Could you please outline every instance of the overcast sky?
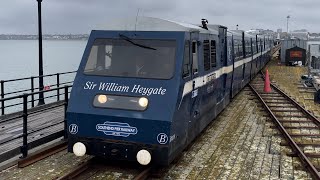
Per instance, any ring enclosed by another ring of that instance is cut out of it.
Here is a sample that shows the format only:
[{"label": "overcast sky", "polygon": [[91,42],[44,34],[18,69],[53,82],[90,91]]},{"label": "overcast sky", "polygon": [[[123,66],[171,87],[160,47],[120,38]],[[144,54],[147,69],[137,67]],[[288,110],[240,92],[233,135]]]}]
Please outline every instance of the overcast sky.
[{"label": "overcast sky", "polygon": [[[226,26],[230,29],[235,29],[238,23],[240,28],[246,30],[256,28],[270,29],[274,30],[281,28],[286,32],[287,15],[292,16],[289,20],[289,30],[302,29],[307,29],[311,32],[320,32],[319,14],[320,0],[156,0],[58,0],[43,0],[42,4],[43,32],[44,34],[88,33],[97,24],[101,24],[119,17],[135,17],[139,8],[139,16],[148,16],[161,18],[178,21],[200,24],[200,18],[207,18],[210,24],[221,24]],[[0,34],[37,34],[37,0],[1,0],[0,13]]]}]

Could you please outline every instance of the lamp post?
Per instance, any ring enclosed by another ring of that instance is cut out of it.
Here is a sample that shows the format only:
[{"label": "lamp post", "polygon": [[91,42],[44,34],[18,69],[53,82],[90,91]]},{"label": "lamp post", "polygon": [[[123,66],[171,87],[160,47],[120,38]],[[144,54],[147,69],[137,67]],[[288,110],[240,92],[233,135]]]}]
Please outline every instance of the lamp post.
[{"label": "lamp post", "polygon": [[[39,91],[43,91],[43,62],[42,45],[42,30],[41,13],[41,6],[42,0],[37,0],[38,4],[38,22],[39,42]],[[39,98],[38,105],[42,105],[45,104],[44,100],[44,96],[43,92],[40,92],[39,94]]]},{"label": "lamp post", "polygon": [[288,26],[290,15],[288,15],[287,18],[287,34],[289,34],[288,27]]}]

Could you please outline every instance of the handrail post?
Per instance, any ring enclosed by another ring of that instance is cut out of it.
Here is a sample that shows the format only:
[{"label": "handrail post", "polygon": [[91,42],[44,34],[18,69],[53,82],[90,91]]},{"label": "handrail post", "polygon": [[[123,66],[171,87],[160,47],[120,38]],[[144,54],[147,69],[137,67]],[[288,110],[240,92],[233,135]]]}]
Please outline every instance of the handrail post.
[{"label": "handrail post", "polygon": [[[34,78],[35,77],[31,76],[31,93],[35,92],[34,91]],[[32,94],[31,97],[31,104],[33,108],[34,106],[34,94]]]},{"label": "handrail post", "polygon": [[65,90],[64,95],[64,102],[65,100],[64,105],[64,139],[67,139],[68,134],[67,133],[68,130],[67,125],[67,120],[66,115],[67,115],[66,111],[67,113],[68,101],[68,86],[64,86],[64,92]]},{"label": "handrail post", "polygon": [[57,89],[58,87],[57,92],[57,101],[61,100],[60,99],[60,88],[59,90],[60,84],[60,76],[59,75],[61,74],[57,73]]},{"label": "handrail post", "polygon": [[27,157],[28,153],[28,144],[27,139],[28,135],[27,130],[27,120],[28,114],[27,110],[28,94],[23,94],[23,116],[22,114],[23,118],[23,146],[21,146],[21,150],[22,156],[21,158],[23,158]]},{"label": "handrail post", "polygon": [[[4,97],[4,82],[2,79],[0,82],[1,93],[0,94],[2,100]],[[4,115],[4,107],[5,109],[4,105],[4,101],[1,101],[1,115]]]}]

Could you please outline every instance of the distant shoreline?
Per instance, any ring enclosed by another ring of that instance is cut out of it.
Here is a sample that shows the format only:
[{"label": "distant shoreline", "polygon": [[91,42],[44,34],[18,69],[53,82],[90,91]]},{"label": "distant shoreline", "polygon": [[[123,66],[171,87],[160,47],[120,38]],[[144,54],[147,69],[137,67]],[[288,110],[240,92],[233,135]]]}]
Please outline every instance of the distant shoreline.
[{"label": "distant shoreline", "polygon": [[[86,41],[89,39],[43,39],[43,41],[48,41],[46,40],[55,41]],[[39,39],[0,39],[0,41],[16,41],[14,40],[19,41],[34,41]]]},{"label": "distant shoreline", "polygon": [[[78,34],[72,35],[74,34],[71,34],[67,35],[43,35],[42,38],[44,40],[87,40],[89,36],[88,34]],[[0,34],[0,40],[38,40],[38,35],[10,35]]]}]

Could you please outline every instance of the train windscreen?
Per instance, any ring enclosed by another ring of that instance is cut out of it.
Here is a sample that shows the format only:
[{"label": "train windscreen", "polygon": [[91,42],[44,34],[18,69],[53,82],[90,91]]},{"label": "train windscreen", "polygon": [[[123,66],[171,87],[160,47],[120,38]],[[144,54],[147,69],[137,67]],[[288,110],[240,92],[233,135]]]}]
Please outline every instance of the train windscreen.
[{"label": "train windscreen", "polygon": [[173,75],[175,62],[176,44],[176,40],[167,40],[135,39],[130,39],[124,36],[124,38],[118,39],[96,39],[91,49],[85,68],[84,73],[88,75],[114,76],[119,77],[132,77],[139,78],[162,79],[170,79]]}]

